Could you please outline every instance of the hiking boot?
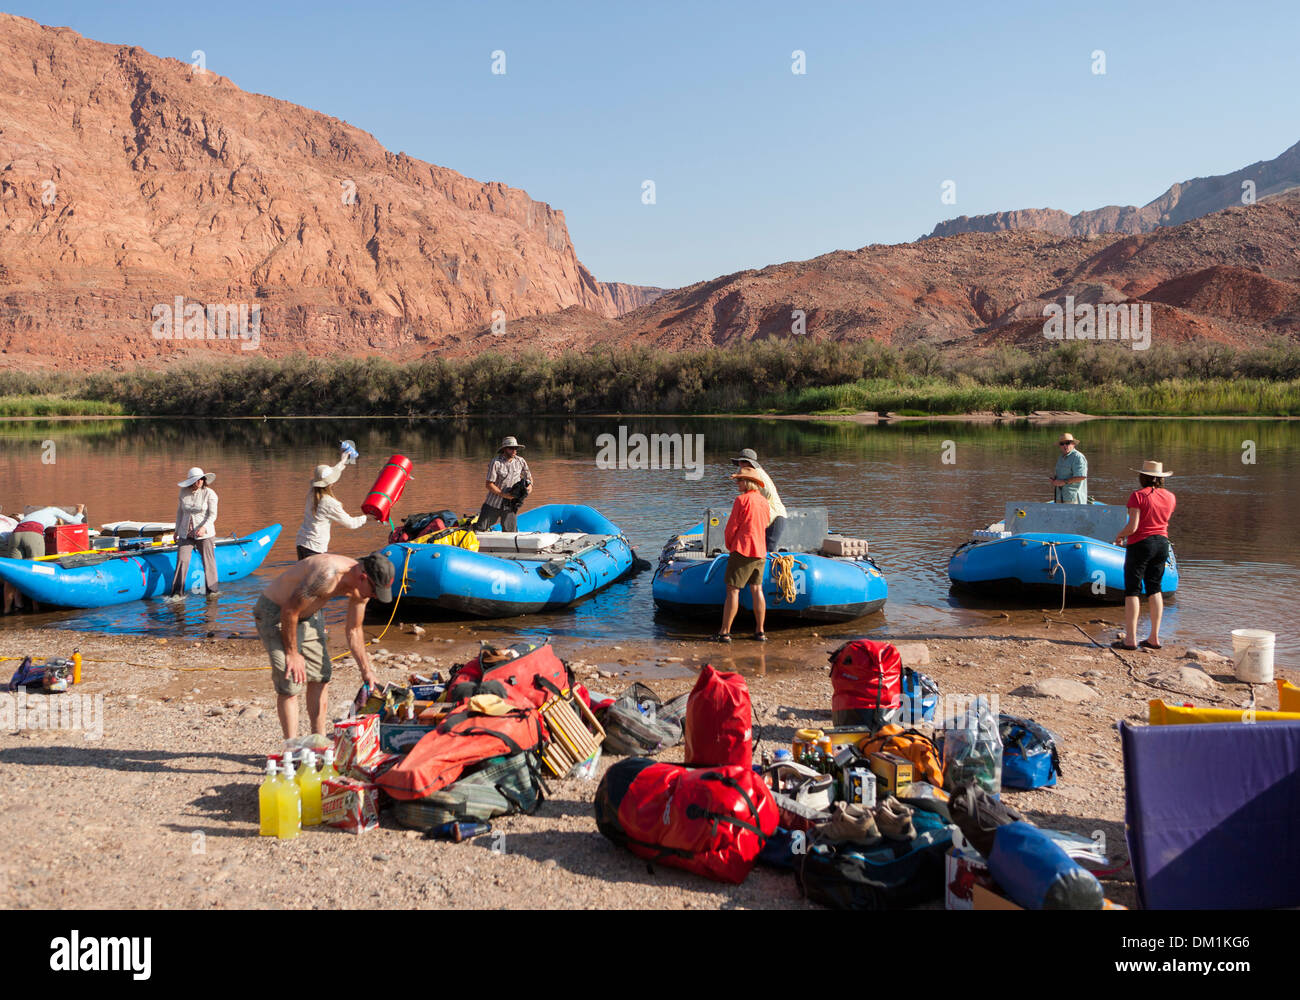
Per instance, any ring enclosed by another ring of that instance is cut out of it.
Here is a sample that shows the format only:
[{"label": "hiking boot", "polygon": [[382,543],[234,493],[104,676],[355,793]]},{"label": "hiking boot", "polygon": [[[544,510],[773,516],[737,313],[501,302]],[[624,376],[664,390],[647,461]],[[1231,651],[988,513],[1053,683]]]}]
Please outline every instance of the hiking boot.
[{"label": "hiking boot", "polygon": [[843,802],[834,802],[831,819],[814,827],[817,841],[848,842],[866,846],[872,846],[880,842],[881,836],[875,818],[869,809],[859,804],[850,804]]},{"label": "hiking boot", "polygon": [[912,821],[912,808],[905,805],[892,796],[887,796],[875,807],[875,818],[880,830],[886,838],[897,840],[910,840],[916,838],[916,831]]}]

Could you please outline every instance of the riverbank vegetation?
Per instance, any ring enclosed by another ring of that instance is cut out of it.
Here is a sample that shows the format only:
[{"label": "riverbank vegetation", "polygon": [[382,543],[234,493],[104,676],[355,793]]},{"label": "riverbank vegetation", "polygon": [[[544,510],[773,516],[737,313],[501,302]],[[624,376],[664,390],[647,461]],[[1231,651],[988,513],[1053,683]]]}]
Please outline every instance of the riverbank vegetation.
[{"label": "riverbank vegetation", "polygon": [[433,357],[400,365],[383,358],[260,358],[245,363],[213,362],[159,370],[89,373],[0,373],[0,416],[107,414],[209,416],[568,414],[595,413],[836,413],[864,411],[933,414],[1074,410],[1101,415],[1300,415],[1300,344],[1285,340],[1239,351],[1212,343],[1134,351],[1116,344],[1075,342],[1033,353],[1006,346],[981,352],[941,351],[926,344],[900,349],[870,341],[853,344],[782,340],[700,351],[669,352],[640,348],[602,348],[550,358],[526,352],[462,358]]}]

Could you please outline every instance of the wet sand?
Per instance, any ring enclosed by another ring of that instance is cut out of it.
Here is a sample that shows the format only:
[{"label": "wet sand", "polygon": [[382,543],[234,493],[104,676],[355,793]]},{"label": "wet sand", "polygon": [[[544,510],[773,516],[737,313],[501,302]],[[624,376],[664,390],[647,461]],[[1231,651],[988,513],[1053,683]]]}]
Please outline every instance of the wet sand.
[{"label": "wet sand", "polygon": [[[492,836],[459,845],[424,840],[383,815],[382,828],[359,836],[327,828],[310,829],[290,842],[257,836],[257,792],[264,755],[281,746],[269,675],[259,643],[246,639],[166,640],[30,630],[0,632],[0,656],[65,655],[77,644],[87,661],[78,695],[103,696],[103,734],[95,740],[82,730],[0,729],[0,837],[23,848],[0,865],[0,907],[123,908],[347,907],[803,908],[793,875],[758,866],[741,886],[726,886],[660,866],[655,871],[598,834],[591,809],[596,781],[552,781],[552,795],[534,815],[496,819]],[[1054,624],[1051,612],[1023,612],[940,634],[889,635],[912,660],[920,650],[903,644],[923,643],[930,661],[917,666],[938,681],[944,695],[997,694],[1002,711],[1034,717],[1061,739],[1064,774],[1055,788],[1005,793],[1009,801],[1039,824],[1104,837],[1114,873],[1103,878],[1109,897],[1131,907],[1135,902],[1123,833],[1123,776],[1116,720],[1145,723],[1148,699],[1232,706],[1243,704],[1250,689],[1231,680],[1230,664],[1210,663],[1207,690],[1179,690],[1178,668],[1195,665],[1171,645],[1159,653],[1117,654],[1092,643],[1074,623]],[[746,674],[755,706],[756,752],[789,743],[797,728],[829,725],[828,653],[842,642],[803,630],[793,639],[775,632],[766,647],[739,638],[729,647],[696,640],[600,643],[558,640],[556,649],[591,690],[614,695],[639,679],[667,698],[690,689],[697,669],[706,662]],[[499,624],[431,627],[421,638],[391,630],[378,647],[380,679],[403,680],[411,669],[444,671],[476,654],[478,637],[501,639],[507,632]],[[1054,676],[1089,685],[1097,696],[1079,704],[1010,694],[1014,688]],[[360,682],[355,664],[336,663],[331,713],[338,718]],[[1104,644],[1112,639],[1118,613],[1100,613],[1082,628]],[[1260,708],[1276,708],[1275,689],[1256,686]],[[334,652],[345,649],[342,634],[330,634]],[[678,747],[661,758],[681,760]]]}]

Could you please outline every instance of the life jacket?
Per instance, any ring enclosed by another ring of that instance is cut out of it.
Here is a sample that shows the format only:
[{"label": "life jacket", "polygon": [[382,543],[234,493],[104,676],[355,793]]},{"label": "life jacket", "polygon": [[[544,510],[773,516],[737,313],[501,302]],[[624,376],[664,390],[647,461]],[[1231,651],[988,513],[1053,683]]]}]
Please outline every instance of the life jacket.
[{"label": "life jacket", "polygon": [[629,758],[610,765],[597,790],[595,800],[597,827],[604,836],[642,858],[725,882],[740,883],[747,876],[768,838],[777,830],[779,810],[768,787],[747,763],[699,770],[642,758]]},{"label": "life jacket", "polygon": [[890,724],[881,728],[877,733],[859,745],[864,756],[877,752],[887,752],[904,758],[912,762],[914,776],[938,788],[944,787],[942,760],[934,744],[927,736],[916,730],[906,730],[899,724]]},{"label": "life jacket", "polygon": [[377,783],[396,800],[409,800],[422,798],[455,782],[467,768],[494,757],[505,756],[537,750],[546,738],[544,724],[538,711],[531,706],[512,708],[506,715],[496,716],[473,712],[467,702],[458,705],[440,725],[422,738],[400,761],[377,779]]},{"label": "life jacket", "polygon": [[685,731],[685,763],[695,766],[743,765],[748,768],[752,763],[752,705],[744,678],[740,673],[718,671],[710,665],[705,664],[687,701]]},{"label": "life jacket", "polygon": [[832,711],[861,710],[892,711],[901,706],[901,657],[896,647],[890,643],[859,639],[848,642],[830,654],[833,694]]},{"label": "life jacket", "polygon": [[498,650],[482,642],[479,656],[460,667],[448,681],[445,700],[457,702],[479,694],[495,694],[517,705],[529,705],[540,708],[549,697],[565,694],[575,684],[569,667],[555,653],[550,642],[536,643],[519,642],[506,649],[517,654],[514,658],[498,659],[492,655]]}]

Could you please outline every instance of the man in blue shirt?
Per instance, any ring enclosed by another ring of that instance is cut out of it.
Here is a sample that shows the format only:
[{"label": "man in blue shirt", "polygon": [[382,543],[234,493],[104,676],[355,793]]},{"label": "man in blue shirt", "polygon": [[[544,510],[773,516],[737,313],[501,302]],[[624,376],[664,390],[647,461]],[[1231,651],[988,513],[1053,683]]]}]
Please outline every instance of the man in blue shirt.
[{"label": "man in blue shirt", "polygon": [[1087,476],[1087,459],[1076,447],[1078,441],[1068,432],[1063,434],[1058,441],[1060,453],[1056,463],[1052,483],[1055,488],[1055,502],[1088,504],[1086,480]]}]

